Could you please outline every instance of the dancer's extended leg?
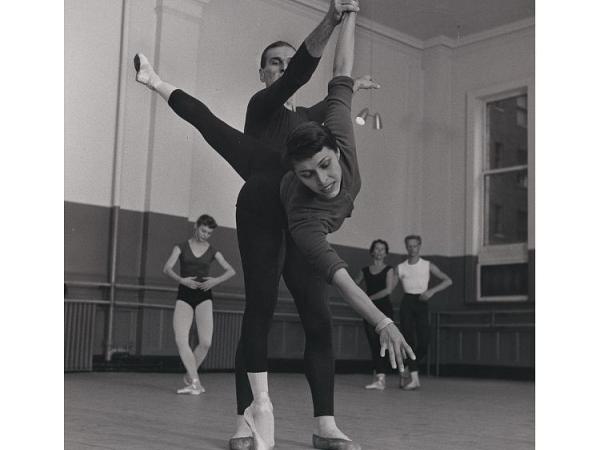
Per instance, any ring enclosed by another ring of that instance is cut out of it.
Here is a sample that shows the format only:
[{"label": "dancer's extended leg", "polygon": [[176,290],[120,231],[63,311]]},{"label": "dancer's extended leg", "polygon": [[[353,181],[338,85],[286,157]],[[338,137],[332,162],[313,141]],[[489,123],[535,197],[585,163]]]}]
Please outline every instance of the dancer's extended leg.
[{"label": "dancer's extended leg", "polygon": [[221,155],[245,181],[253,171],[260,170],[274,170],[280,166],[280,160],[279,153],[258,140],[246,135],[225,123],[214,115],[205,104],[178,88],[160,79],[144,56],[139,53],[134,61],[137,71],[136,80],[158,93],[162,98],[166,100],[175,113],[192,125],[200,132],[209,145]]}]

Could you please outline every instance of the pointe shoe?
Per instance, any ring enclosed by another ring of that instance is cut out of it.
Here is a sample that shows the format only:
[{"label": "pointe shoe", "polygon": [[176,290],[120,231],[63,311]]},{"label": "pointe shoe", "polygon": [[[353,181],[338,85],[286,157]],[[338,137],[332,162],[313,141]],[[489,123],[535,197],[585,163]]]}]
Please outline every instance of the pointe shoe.
[{"label": "pointe shoe", "polygon": [[354,442],[349,440],[336,438],[324,438],[313,434],[312,439],[313,447],[317,449],[330,450],[361,450],[361,446]]},{"label": "pointe shoe", "polygon": [[419,388],[420,388],[420,383],[414,380],[403,386],[401,386],[401,389],[408,391],[415,390]]},{"label": "pointe shoe", "polygon": [[254,446],[254,450],[272,450],[274,447],[274,442],[270,443],[270,444],[265,441],[265,438],[262,437],[258,431],[254,419],[253,413],[253,409],[254,401],[244,412],[244,418],[248,426],[251,430],[253,439]]},{"label": "pointe shoe", "polygon": [[241,437],[231,438],[229,441],[229,450],[255,450],[254,442],[254,438],[251,436],[247,437]]},{"label": "pointe shoe", "polygon": [[418,371],[411,371],[410,374],[411,381],[403,386],[402,389],[407,390],[414,390],[420,387],[420,383]]},{"label": "pointe shoe", "polygon": [[196,379],[197,380],[192,380],[192,383],[182,388],[177,390],[177,394],[199,395],[205,391],[204,387],[200,384],[200,381]]},{"label": "pointe shoe", "polygon": [[134,67],[136,71],[136,81],[154,90],[160,81],[160,79],[156,73],[146,57],[143,54],[139,53],[134,56]]},{"label": "pointe shoe", "polygon": [[383,376],[377,376],[373,382],[365,386],[365,389],[370,390],[384,390],[386,386],[385,377]]}]

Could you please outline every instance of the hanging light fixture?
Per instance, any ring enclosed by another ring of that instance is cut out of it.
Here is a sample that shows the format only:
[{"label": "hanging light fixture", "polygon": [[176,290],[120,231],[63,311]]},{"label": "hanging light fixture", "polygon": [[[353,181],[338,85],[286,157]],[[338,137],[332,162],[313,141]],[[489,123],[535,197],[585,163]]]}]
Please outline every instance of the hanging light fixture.
[{"label": "hanging light fixture", "polygon": [[[368,117],[373,117],[373,128],[377,130],[382,130],[382,123],[381,116],[378,112],[371,114],[368,107],[364,107],[358,114],[355,118],[355,123],[361,126],[364,126]],[[372,29],[370,35],[370,73],[372,76],[373,68],[373,48]],[[369,106],[372,106],[372,89],[370,89],[370,99]]]}]

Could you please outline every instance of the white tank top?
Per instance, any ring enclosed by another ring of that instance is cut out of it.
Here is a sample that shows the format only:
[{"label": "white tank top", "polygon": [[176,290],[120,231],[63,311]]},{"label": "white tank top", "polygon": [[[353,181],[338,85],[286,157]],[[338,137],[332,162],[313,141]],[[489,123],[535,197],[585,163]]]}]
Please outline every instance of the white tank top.
[{"label": "white tank top", "polygon": [[430,276],[430,262],[420,257],[416,264],[408,264],[408,260],[407,260],[397,266],[397,272],[403,286],[404,292],[410,294],[421,294],[427,290]]}]

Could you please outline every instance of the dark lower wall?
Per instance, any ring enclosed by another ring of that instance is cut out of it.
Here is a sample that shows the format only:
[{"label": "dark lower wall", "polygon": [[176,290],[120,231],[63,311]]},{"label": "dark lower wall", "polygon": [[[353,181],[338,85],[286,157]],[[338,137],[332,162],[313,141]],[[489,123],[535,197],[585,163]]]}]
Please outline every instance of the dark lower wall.
[{"label": "dark lower wall", "polygon": [[[175,243],[183,241],[191,235],[193,224],[185,218],[150,212],[145,213],[69,202],[64,203],[65,281],[109,282],[110,276],[110,235],[113,215],[118,213],[118,226],[117,283],[160,286],[176,289],[175,283],[162,274],[162,268]],[[534,310],[534,251],[530,251],[530,301],[515,303],[475,303],[475,278],[477,259],[471,256],[449,257],[425,255],[453,279],[453,286],[436,295],[430,303],[430,311],[475,311]],[[176,355],[170,323],[172,311],[160,309],[118,308],[115,316],[114,349],[140,354]],[[211,240],[212,245],[219,249],[239,274],[221,285],[217,291],[232,295],[215,296],[215,309],[234,313],[243,311],[243,277],[235,230],[227,227],[217,227]],[[299,323],[285,315],[297,313],[283,282],[280,287],[282,296],[275,312],[286,317],[275,321],[270,339],[271,345],[270,355],[276,358],[301,358],[303,337]],[[360,321],[348,322],[343,320],[359,318],[332,289],[331,309],[335,317],[340,319],[336,325],[335,338],[339,358],[365,360],[369,356]],[[116,300],[149,305],[173,305],[175,298],[175,292],[153,291],[141,291],[117,289]],[[370,261],[367,249],[335,245],[342,258],[348,262],[352,276]],[[108,299],[108,288],[67,286],[66,299]],[[106,308],[99,305],[95,318],[94,354],[102,354],[106,341]],[[391,297],[397,313],[402,297],[402,288],[398,286]],[[532,335],[518,340],[526,346],[520,354],[531,354]],[[393,266],[405,259],[405,254],[391,253],[387,262]],[[465,338],[447,335],[448,342]],[[514,350],[514,337],[508,345]]]}]

